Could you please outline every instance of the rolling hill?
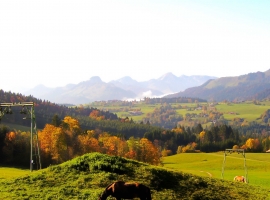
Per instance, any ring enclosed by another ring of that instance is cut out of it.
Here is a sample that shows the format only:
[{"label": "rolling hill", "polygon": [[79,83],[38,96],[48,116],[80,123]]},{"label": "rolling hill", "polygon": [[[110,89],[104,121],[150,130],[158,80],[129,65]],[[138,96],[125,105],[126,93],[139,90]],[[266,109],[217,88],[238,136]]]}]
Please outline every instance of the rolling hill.
[{"label": "rolling hill", "polygon": [[0,199],[83,199],[96,200],[103,191],[106,186],[117,180],[121,180],[129,182],[138,182],[142,183],[150,188],[153,200],[173,200],[177,199],[190,200],[229,200],[233,199],[244,200],[249,199],[264,200],[269,198],[268,190],[262,188],[240,183],[212,178],[205,178],[187,173],[177,172],[162,167],[154,166],[132,160],[122,158],[98,153],[90,153],[66,162],[59,165],[51,166],[45,169],[39,170],[17,178],[5,179],[0,179]]}]

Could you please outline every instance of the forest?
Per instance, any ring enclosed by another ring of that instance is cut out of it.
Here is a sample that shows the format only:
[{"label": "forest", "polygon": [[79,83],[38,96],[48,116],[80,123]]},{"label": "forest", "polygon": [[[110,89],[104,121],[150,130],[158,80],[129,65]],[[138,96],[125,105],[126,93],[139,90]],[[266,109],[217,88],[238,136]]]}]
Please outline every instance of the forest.
[{"label": "forest", "polygon": [[[51,164],[58,164],[83,154],[93,152],[100,152],[112,155],[116,155],[141,161],[157,165],[162,164],[162,157],[178,153],[195,152],[209,152],[222,151],[227,148],[242,148],[252,152],[264,152],[270,148],[270,140],[269,127],[259,124],[254,123],[249,126],[235,127],[225,124],[218,123],[204,128],[200,123],[195,124],[192,126],[184,126],[177,124],[171,129],[157,126],[146,122],[135,123],[131,118],[120,118],[114,114],[94,108],[86,108],[82,106],[71,108],[36,99],[34,97],[0,91],[1,97],[1,102],[25,102],[32,101],[35,103],[36,121],[38,125],[38,135],[40,146],[43,166],[48,166]],[[1,164],[6,164],[19,165],[27,167],[29,164],[29,153],[30,149],[29,145],[30,135],[29,131],[16,130],[4,125],[0,125],[0,160]],[[2,118],[2,122],[15,123],[25,123],[20,114],[15,115],[15,113],[11,115],[5,114]],[[157,109],[156,112],[162,112]],[[25,125],[29,126],[29,122]]]}]

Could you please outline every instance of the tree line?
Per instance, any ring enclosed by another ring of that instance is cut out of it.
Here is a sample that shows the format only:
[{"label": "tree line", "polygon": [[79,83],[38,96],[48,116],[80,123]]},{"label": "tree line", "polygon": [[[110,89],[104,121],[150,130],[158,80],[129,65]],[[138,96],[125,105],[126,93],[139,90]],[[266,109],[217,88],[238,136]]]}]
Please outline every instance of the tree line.
[{"label": "tree line", "polygon": [[[43,168],[52,164],[58,164],[84,154],[92,152],[101,152],[107,154],[120,156],[148,163],[157,165],[162,163],[162,157],[178,153],[193,152],[209,152],[222,151],[228,148],[242,148],[254,152],[260,152],[269,149],[270,145],[270,137],[266,130],[264,134],[258,135],[245,135],[227,125],[213,126],[203,129],[200,123],[193,127],[176,127],[170,130],[152,127],[144,124],[143,127],[148,126],[149,128],[141,138],[135,134],[130,136],[125,135],[124,132],[108,132],[104,129],[95,128],[86,130],[82,129],[80,123],[77,119],[67,116],[62,119],[55,115],[49,124],[46,124],[44,128],[38,131],[38,135],[41,153],[41,157]],[[0,128],[0,163],[5,164],[20,165],[25,167],[29,167],[30,143],[30,132],[16,131],[2,125]],[[117,123],[130,125],[134,124],[127,120]],[[107,121],[100,119],[98,120],[92,119],[98,122]]]},{"label": "tree line", "polygon": [[[127,140],[121,137],[116,136],[100,130],[82,130],[80,126],[79,121],[67,115],[63,120],[59,121],[59,117],[54,117],[51,124],[46,124],[44,128],[38,132],[38,137],[40,149],[40,153],[43,167],[46,167],[52,164],[59,164],[66,161],[86,153],[95,152],[99,152],[110,155],[114,155],[128,158],[156,165],[160,164],[161,160],[160,151],[151,141],[146,138],[139,138],[131,137]],[[30,133],[28,132],[10,130],[7,126],[0,126],[0,164],[7,164],[18,165],[26,167],[29,167],[30,143]]]}]

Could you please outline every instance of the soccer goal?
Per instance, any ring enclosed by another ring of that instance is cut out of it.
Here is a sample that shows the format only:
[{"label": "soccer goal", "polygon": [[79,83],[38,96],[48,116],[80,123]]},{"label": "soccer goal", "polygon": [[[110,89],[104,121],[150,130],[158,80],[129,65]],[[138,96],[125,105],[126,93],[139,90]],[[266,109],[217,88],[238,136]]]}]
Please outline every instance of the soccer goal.
[{"label": "soccer goal", "polygon": [[233,153],[237,153],[242,155],[244,160],[244,169],[245,173],[244,178],[245,176],[246,183],[248,183],[248,174],[246,162],[245,150],[243,149],[225,149],[224,154],[224,158],[222,168],[222,172],[221,176],[223,180],[224,178],[224,174],[226,162],[226,157],[231,154]]}]

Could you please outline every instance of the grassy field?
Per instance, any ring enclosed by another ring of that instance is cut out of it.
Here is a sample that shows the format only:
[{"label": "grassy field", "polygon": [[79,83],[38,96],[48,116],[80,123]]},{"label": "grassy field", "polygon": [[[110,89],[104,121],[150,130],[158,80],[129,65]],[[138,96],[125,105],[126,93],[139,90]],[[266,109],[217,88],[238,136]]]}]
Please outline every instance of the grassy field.
[{"label": "grassy field", "polygon": [[[176,170],[185,172],[190,173],[201,176],[222,179],[222,171],[224,156],[223,151],[218,153],[186,153],[169,156],[164,158],[164,167],[170,168]],[[248,180],[250,185],[260,186],[265,188],[270,189],[269,183],[270,177],[270,154],[264,153],[246,153],[246,163],[248,175]],[[233,153],[231,154],[227,154],[225,163],[223,176],[225,180],[233,180],[234,176],[239,175],[245,175],[244,158],[242,154]]]},{"label": "grassy field", "polygon": [[[256,121],[257,117],[258,119],[262,113],[269,109],[270,109],[269,103],[263,102],[262,101],[261,105],[256,105],[252,103],[250,103],[246,102],[248,103],[232,104],[228,104],[230,105],[224,104],[220,104],[216,106],[217,110],[224,113],[223,115],[225,119],[230,120],[237,117],[242,118],[250,122],[251,121]],[[238,114],[230,114],[231,112],[236,113]]]},{"label": "grassy field", "polygon": [[[233,199],[242,200],[262,200],[269,199],[269,192],[261,187],[212,178],[193,175],[175,170],[170,170],[164,167],[159,167],[118,157],[95,153],[91,153],[74,159],[61,164],[49,167],[38,171],[34,171],[30,173],[24,170],[15,173],[16,169],[4,169],[6,178],[0,179],[0,199],[49,199],[81,199],[96,200],[103,191],[106,186],[116,180],[121,180],[131,182],[138,182],[142,183],[150,188],[153,200],[173,200],[177,199],[188,200],[229,200]],[[9,172],[14,170],[15,176],[10,177]],[[108,200],[113,200],[113,198],[108,198]],[[204,158],[209,159],[209,157]]]}]

